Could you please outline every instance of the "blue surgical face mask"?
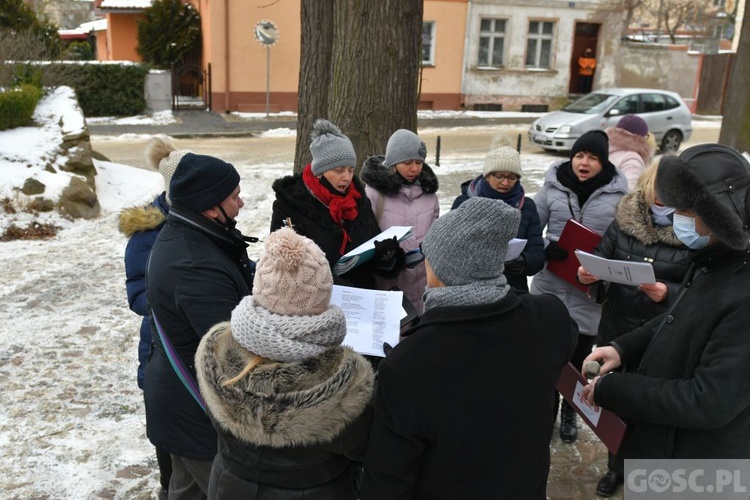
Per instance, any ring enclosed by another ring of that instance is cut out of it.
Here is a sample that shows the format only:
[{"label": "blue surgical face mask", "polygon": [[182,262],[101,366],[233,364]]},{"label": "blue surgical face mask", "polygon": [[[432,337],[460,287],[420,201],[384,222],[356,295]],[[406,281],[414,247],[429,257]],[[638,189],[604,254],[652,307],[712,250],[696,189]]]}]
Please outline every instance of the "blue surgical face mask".
[{"label": "blue surgical face mask", "polygon": [[672,225],[672,215],[676,209],[669,207],[663,206],[659,206],[652,204],[650,208],[653,215],[653,219],[655,224],[662,226],[667,226]]},{"label": "blue surgical face mask", "polygon": [[676,237],[688,247],[694,250],[699,250],[706,247],[708,244],[710,239],[710,235],[700,235],[695,229],[695,219],[691,217],[681,215],[675,213],[673,217],[673,229]]}]

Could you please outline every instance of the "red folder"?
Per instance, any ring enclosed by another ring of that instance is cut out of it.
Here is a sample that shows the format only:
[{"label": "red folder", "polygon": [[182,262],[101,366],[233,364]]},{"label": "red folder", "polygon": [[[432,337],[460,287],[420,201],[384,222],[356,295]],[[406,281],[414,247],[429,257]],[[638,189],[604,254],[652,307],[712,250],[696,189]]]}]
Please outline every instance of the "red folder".
[{"label": "red folder", "polygon": [[617,454],[626,429],[626,424],[613,413],[602,408],[595,410],[582,398],[581,392],[588,382],[570,362],[564,366],[556,385],[558,391],[575,411],[580,415],[583,420],[595,433],[613,454]]},{"label": "red folder", "polygon": [[601,239],[600,235],[582,224],[573,219],[569,219],[564,227],[558,242],[559,246],[568,250],[568,257],[564,260],[560,261],[550,260],[547,265],[548,270],[583,291],[587,291],[588,287],[580,283],[577,279],[577,271],[580,264],[574,252],[576,250],[582,250],[591,253],[597,245]]}]

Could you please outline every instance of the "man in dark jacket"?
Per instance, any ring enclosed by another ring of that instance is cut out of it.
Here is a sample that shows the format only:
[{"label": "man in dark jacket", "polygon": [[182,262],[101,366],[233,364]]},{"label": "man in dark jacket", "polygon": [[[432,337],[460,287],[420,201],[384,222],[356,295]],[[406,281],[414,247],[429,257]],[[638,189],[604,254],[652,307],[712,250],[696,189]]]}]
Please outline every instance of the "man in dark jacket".
[{"label": "man in dark jacket", "polygon": [[244,203],[239,196],[240,176],[232,165],[213,157],[188,153],[180,161],[170,183],[171,210],[151,252],[147,272],[147,297],[153,313],[154,347],[147,366],[145,378],[145,396],[149,438],[154,445],[172,455],[173,469],[169,490],[169,499],[205,499],[212,461],[217,450],[217,436],[205,413],[199,393],[188,388],[195,383],[194,356],[202,336],[215,324],[229,319],[232,311],[243,297],[251,293],[255,264],[247,257],[245,241],[256,240],[244,237],[235,227],[235,219]]},{"label": "man in dark jacket", "polygon": [[552,394],[561,370],[574,350],[578,330],[561,301],[552,295],[532,295],[509,288],[502,270],[509,240],[516,235],[522,214],[499,200],[475,197],[438,219],[431,227],[422,246],[425,254],[428,287],[425,296],[425,312],[419,325],[380,363],[374,422],[366,456],[362,499],[416,499],[486,498],[544,499],[549,465],[549,447],[554,400]]},{"label": "man in dark jacket", "polygon": [[625,458],[750,458],[750,307],[750,268],[748,264],[749,240],[747,229],[750,218],[750,163],[734,149],[718,144],[704,144],[689,148],[678,156],[666,156],[661,160],[656,179],[657,195],[663,203],[677,209],[673,221],[675,234],[687,246],[693,249],[691,266],[669,310],[637,329],[594,351],[585,362],[596,360],[603,362],[602,373],[624,366],[629,373],[609,373],[596,379],[583,390],[590,402],[614,411],[628,421],[629,427],[620,450]]}]

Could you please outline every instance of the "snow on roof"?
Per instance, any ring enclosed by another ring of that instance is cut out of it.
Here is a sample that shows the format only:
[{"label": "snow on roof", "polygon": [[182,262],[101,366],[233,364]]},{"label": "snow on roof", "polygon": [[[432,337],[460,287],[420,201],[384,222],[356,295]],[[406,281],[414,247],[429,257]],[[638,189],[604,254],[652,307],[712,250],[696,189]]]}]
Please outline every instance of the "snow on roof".
[{"label": "snow on roof", "polygon": [[152,6],[152,0],[103,0],[100,6],[100,9],[144,9]]}]

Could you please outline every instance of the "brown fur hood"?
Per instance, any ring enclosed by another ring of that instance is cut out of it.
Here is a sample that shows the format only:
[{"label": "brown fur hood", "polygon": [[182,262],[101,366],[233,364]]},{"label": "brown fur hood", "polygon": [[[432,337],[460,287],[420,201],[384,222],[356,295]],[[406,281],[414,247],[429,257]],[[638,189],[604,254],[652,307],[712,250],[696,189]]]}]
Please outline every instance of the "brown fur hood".
[{"label": "brown fur hood", "polygon": [[631,133],[625,130],[615,127],[611,127],[606,130],[609,140],[609,152],[619,151],[623,150],[636,152],[642,158],[646,166],[650,164],[655,152],[655,146],[649,142],[647,137],[642,137]]},{"label": "brown fur hood", "polygon": [[[403,178],[390,167],[385,166],[384,161],[385,156],[373,156],[366,159],[361,169],[360,176],[363,182],[386,196],[393,196],[398,194],[403,186]],[[438,179],[429,165],[423,162],[423,167],[414,184],[421,186],[423,193],[435,193],[439,186]]]},{"label": "brown fur hood", "polygon": [[643,197],[642,191],[636,190],[625,195],[616,207],[615,218],[622,232],[635,238],[644,245],[664,244],[676,247],[683,245],[675,235],[672,226],[659,226],[654,223],[650,212],[650,208]]},{"label": "brown fur hood", "polygon": [[153,205],[149,205],[144,207],[134,207],[125,209],[120,213],[118,221],[118,229],[128,238],[136,233],[155,229],[162,225],[166,220],[166,214],[159,208]]},{"label": "brown fur hood", "polygon": [[221,429],[246,442],[261,446],[302,446],[331,442],[362,413],[373,396],[374,376],[371,366],[363,357],[344,347],[332,347],[318,355],[298,362],[269,362],[258,365],[244,378],[233,385],[222,387],[221,383],[239,373],[253,356],[233,338],[229,321],[213,327],[202,339],[195,358],[200,390],[215,421]]}]

